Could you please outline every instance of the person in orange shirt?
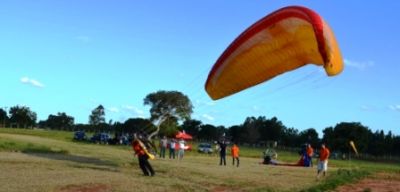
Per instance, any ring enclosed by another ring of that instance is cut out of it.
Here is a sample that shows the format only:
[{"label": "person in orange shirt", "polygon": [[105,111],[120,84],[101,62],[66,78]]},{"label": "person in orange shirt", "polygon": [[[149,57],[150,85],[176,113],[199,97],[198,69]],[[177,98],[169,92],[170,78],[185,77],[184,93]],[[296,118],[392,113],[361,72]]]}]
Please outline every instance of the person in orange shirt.
[{"label": "person in orange shirt", "polygon": [[325,145],[326,144],[322,144],[321,147],[319,157],[318,169],[317,174],[317,179],[319,179],[321,171],[322,173],[323,171],[323,175],[325,178],[328,167],[328,160],[330,155],[330,151],[329,150]]},{"label": "person in orange shirt", "polygon": [[233,166],[235,163],[235,158],[237,162],[237,167],[239,167],[239,148],[236,143],[234,143],[231,149],[232,161],[233,159],[232,164]]},{"label": "person in orange shirt", "polygon": [[312,167],[313,165],[312,161],[312,157],[314,153],[314,151],[311,145],[312,144],[308,144],[306,154],[307,152],[307,156],[309,161],[309,166]]},{"label": "person in orange shirt", "polygon": [[145,150],[146,150],[145,146],[140,139],[141,139],[142,136],[140,135],[136,135],[135,133],[134,138],[134,139],[132,142],[132,147],[135,153],[136,156],[137,154],[139,161],[139,165],[143,172],[145,176],[154,176],[155,174],[155,173],[152,167],[148,161],[149,157],[150,158],[148,154],[147,154]]}]

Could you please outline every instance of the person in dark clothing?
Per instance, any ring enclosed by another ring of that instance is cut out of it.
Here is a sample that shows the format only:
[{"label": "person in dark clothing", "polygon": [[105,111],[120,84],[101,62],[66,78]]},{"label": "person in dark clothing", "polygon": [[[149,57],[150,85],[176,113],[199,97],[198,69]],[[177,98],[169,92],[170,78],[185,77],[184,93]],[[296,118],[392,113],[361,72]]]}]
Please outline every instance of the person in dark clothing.
[{"label": "person in dark clothing", "polygon": [[226,149],[227,145],[226,145],[225,141],[218,141],[219,148],[220,152],[220,165],[224,164],[226,167]]},{"label": "person in dark clothing", "polygon": [[155,174],[155,173],[153,169],[148,160],[150,158],[151,158],[145,146],[140,139],[140,138],[135,135],[135,138],[132,143],[132,147],[135,153],[136,156],[137,154],[139,161],[139,165],[143,172],[145,176],[154,176]]},{"label": "person in dark clothing", "polygon": [[174,160],[175,158],[175,152],[176,144],[176,140],[172,138],[170,141],[169,148],[169,159],[173,158]]}]

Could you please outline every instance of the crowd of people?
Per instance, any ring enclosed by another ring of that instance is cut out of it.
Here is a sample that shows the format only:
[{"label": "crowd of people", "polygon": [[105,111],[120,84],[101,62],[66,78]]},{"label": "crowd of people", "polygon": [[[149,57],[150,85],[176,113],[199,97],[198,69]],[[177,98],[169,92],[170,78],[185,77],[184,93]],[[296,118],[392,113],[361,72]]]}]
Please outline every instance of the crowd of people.
[{"label": "crowd of people", "polygon": [[[146,140],[143,136],[139,134],[135,134],[132,143],[132,147],[139,161],[139,166],[143,172],[144,176],[154,176],[155,172],[148,160],[153,159],[156,157],[147,149],[152,146],[146,145]],[[313,167],[313,161],[312,159],[315,155],[314,150],[311,144],[306,144],[300,153],[301,159],[295,164],[285,163],[281,163],[276,161],[277,153],[272,150],[268,149],[264,154],[264,159],[263,164],[267,164],[289,166],[296,166]],[[177,158],[179,161],[183,160],[184,155],[186,146],[185,147],[186,143],[184,139],[177,139],[173,138],[169,139],[165,136],[160,139],[159,146],[160,151],[159,154],[159,158],[165,159],[167,150],[169,150],[169,159],[175,159],[176,155],[175,153],[178,149]],[[320,179],[321,175],[325,177],[328,167],[328,161],[330,154],[330,150],[324,145],[326,144],[321,144],[321,148],[319,150],[317,170],[317,179]],[[216,150],[218,153],[220,166],[226,166],[226,160],[227,150],[229,142],[225,140],[221,140],[216,142]],[[237,143],[233,143],[230,148],[230,153],[232,157],[232,165],[238,167],[239,167],[240,163],[239,154],[240,150]]]},{"label": "crowd of people", "polygon": [[173,138],[169,139],[165,136],[160,140],[159,145],[160,149],[159,158],[165,159],[167,150],[169,151],[169,159],[175,159],[176,155],[176,149],[177,151],[177,158],[180,160],[182,160],[184,155],[184,152],[186,144],[185,140],[181,139],[177,139]]}]

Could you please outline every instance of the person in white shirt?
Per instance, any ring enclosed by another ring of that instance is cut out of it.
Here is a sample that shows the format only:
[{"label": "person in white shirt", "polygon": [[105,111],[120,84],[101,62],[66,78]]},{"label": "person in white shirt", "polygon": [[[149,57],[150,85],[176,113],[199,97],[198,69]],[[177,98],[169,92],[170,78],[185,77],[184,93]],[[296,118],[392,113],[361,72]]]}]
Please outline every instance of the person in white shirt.
[{"label": "person in white shirt", "polygon": [[179,160],[182,160],[183,158],[185,145],[185,141],[182,139],[180,139],[178,143],[179,143],[179,147],[178,156]]}]

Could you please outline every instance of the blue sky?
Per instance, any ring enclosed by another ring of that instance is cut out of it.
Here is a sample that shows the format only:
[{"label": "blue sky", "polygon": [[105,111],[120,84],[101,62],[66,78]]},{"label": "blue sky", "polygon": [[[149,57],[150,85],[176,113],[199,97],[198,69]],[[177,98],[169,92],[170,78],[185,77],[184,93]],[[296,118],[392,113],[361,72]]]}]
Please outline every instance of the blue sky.
[{"label": "blue sky", "polygon": [[[242,124],[247,116],[277,117],[284,125],[302,130],[312,127],[319,131],[340,122],[360,122],[374,131],[380,129],[400,135],[400,91],[398,86],[400,70],[398,58],[400,41],[399,35],[400,1],[214,1],[138,1],[118,0],[112,1],[84,0],[34,1],[2,0],[0,4],[0,59],[1,72],[0,79],[0,108],[24,104],[37,113],[39,120],[45,120],[50,113],[65,112],[75,118],[76,123],[87,123],[91,111],[100,104],[106,107],[106,120],[121,121],[134,117],[149,117],[149,108],[143,105],[143,99],[147,94],[160,90],[176,90],[188,95],[195,107],[192,117],[206,123],[228,126]],[[216,60],[229,44],[244,30],[259,19],[275,10],[288,5],[300,5],[308,7],[319,13],[332,26],[345,60],[345,68],[342,74],[332,78],[326,77],[320,68],[311,65],[280,76],[265,83],[218,101],[212,101],[205,92],[204,85],[209,71]]]}]

